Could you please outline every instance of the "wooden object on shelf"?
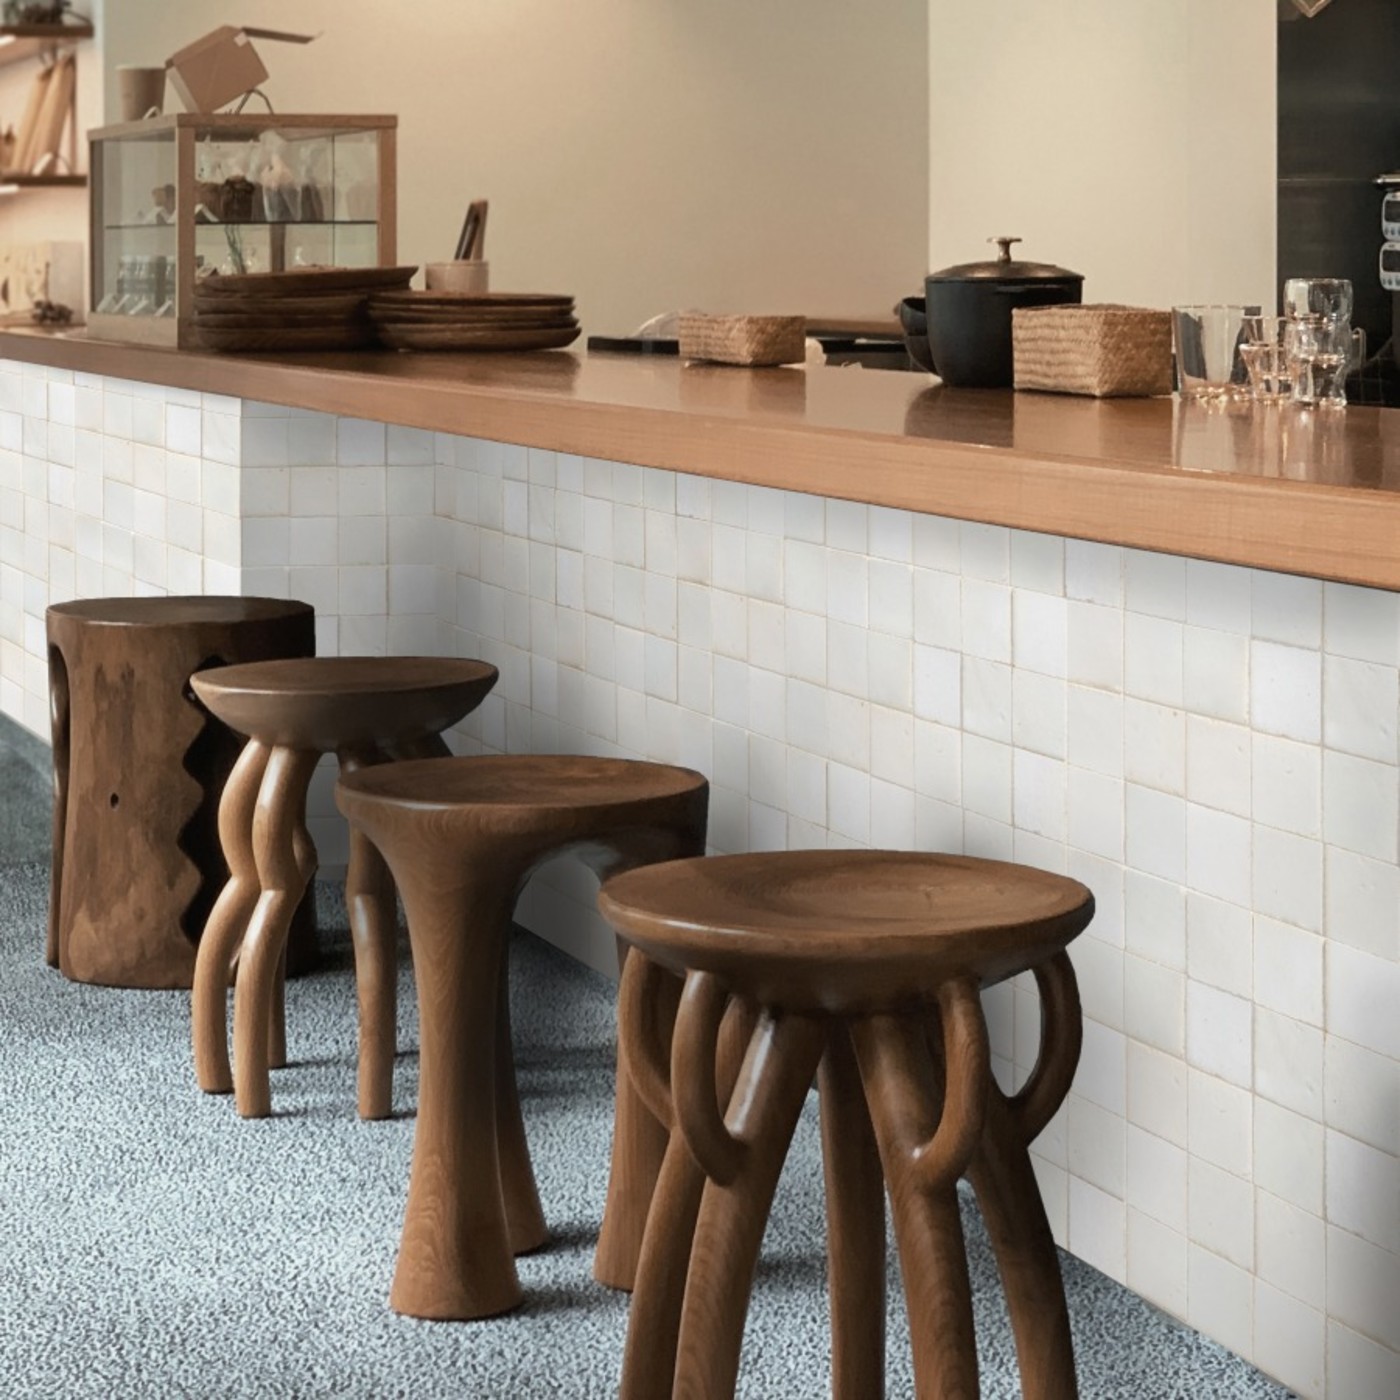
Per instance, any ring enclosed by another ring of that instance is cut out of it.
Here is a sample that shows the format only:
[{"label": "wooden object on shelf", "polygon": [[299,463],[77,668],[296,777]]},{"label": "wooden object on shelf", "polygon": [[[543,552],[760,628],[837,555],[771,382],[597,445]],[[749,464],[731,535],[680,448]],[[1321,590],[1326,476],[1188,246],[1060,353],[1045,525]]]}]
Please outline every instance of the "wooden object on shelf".
[{"label": "wooden object on shelf", "polygon": [[[89,133],[93,196],[91,205],[89,329],[93,335],[136,344],[190,347],[199,345],[193,317],[198,257],[206,258],[205,268],[242,267],[248,247],[256,244],[263,272],[312,273],[317,269],[295,267],[299,246],[312,229],[325,246],[305,261],[366,263],[355,270],[393,269],[396,261],[396,116],[183,112],[104,127]],[[337,141],[359,135],[364,137],[364,179],[350,179],[342,169],[338,174],[334,207],[315,180],[290,191],[249,179],[247,170],[216,171],[214,179],[197,178],[197,154],[213,147],[254,147],[265,138],[280,137],[288,148],[319,140],[329,150]],[[121,176],[125,145],[138,141],[149,165],[152,151],[168,145],[167,167],[126,184]],[[124,264],[128,281],[150,272],[159,290],[124,288]],[[154,180],[162,192],[160,212],[154,209],[146,194]],[[134,209],[112,206],[116,190],[136,202]],[[362,231],[348,252],[343,239],[352,228]],[[167,185],[173,189],[173,218],[165,210]],[[277,192],[276,209],[268,206],[269,190]]]},{"label": "wooden object on shelf", "polygon": [[40,55],[51,54],[61,46],[92,38],[94,33],[93,26],[86,20],[58,23],[0,25],[0,49],[0,66],[8,66]]},{"label": "wooden object on shelf", "polygon": [[[748,1300],[773,1194],[806,1092],[820,1067],[835,1395],[857,1397],[883,1395],[884,1184],[888,1190],[908,1303],[917,1392],[922,1396],[978,1394],[978,1366],[956,1181],[970,1172],[1003,1277],[1026,1397],[1063,1400],[1077,1393],[1068,1317],[1056,1252],[1026,1149],[1064,1102],[1079,1054],[1082,1025],[1074,975],[1065,947],[1093,918],[1093,896],[1078,882],[1027,867],[963,857],[875,851],[801,851],[677,861],[615,876],[599,892],[600,910],[631,947],[620,995],[622,1055],[673,1131],[638,1267],[620,1390],[624,1400],[676,1392],[720,1399],[734,1392]],[[1029,1082],[1010,1098],[993,1081],[979,988],[1033,970],[1042,998],[1041,1054]],[[716,1084],[725,1023],[736,1003],[758,1015],[733,1094]],[[670,1042],[645,1011],[668,993],[664,972],[685,976]]]},{"label": "wooden object on shelf", "polygon": [[32,174],[58,173],[64,132],[70,121],[75,121],[76,59],[70,52],[57,59],[50,70],[50,77],[34,130],[33,144],[26,157],[23,169]]},{"label": "wooden object on shelf", "polygon": [[[335,753],[343,775],[399,757],[447,754],[442,732],[476,708],[497,680],[496,668],[479,661],[425,657],[334,657],[232,666],[194,676],[192,686],[211,711],[247,740],[219,807],[219,831],[230,875],[203,931],[192,991],[192,1038],[197,1081],[206,1094],[232,1091],[242,1117],[266,1117],[271,1111],[269,1070],[286,1064],[282,1025],[281,970],[292,912],[309,888],[318,860],[305,820],[306,793],[321,754]],[[345,892],[354,945],[360,1020],[358,1103],[361,1118],[376,1119],[390,1115],[395,1038],[396,914],[393,885],[376,850],[353,832]],[[234,1067],[230,1069],[227,1044],[226,987],[235,958]]]},{"label": "wooden object on shelf", "polygon": [[[507,980],[508,936],[515,900],[535,867],[571,850],[602,874],[701,852],[704,847],[709,784],[698,772],[659,764],[578,756],[484,756],[396,764],[343,776],[335,794],[351,825],[383,853],[404,901],[420,993],[422,1068],[412,1169],[402,1240],[389,1304],[398,1312],[428,1318],[476,1319],[510,1310],[522,1300],[513,1255],[542,1245],[547,1235],[521,1122],[509,1035]],[[666,1136],[651,1115],[623,1063],[619,1066],[612,1170],[596,1268],[608,1282],[629,1283]]]},{"label": "wooden object on shelf", "polygon": [[[190,987],[193,978],[197,945],[209,910],[227,874],[217,832],[218,797],[238,755],[239,741],[190,694],[189,680],[195,670],[229,662],[312,655],[315,615],[306,603],[239,597],[159,597],[84,600],[50,606],[47,619],[55,798],[47,961],[73,980],[129,987]],[[304,967],[314,958],[314,922],[299,919],[291,955],[293,966]]]},{"label": "wooden object on shelf", "polygon": [[53,66],[45,66],[34,76],[27,94],[24,110],[16,130],[16,140],[13,157],[13,166],[17,173],[30,173],[41,117],[53,76]]}]

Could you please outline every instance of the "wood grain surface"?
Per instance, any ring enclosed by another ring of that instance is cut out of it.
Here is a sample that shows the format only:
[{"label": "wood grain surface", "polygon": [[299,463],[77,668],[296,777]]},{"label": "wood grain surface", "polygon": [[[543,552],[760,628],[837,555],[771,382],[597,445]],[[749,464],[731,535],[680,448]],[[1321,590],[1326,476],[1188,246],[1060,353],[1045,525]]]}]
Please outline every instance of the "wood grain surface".
[{"label": "wood grain surface", "polygon": [[1167,399],[1109,401],[994,390],[950,390],[925,375],[828,368],[757,370],[686,366],[627,356],[562,353],[409,356],[377,352],[230,358],[15,328],[0,333],[0,356],[55,367],[193,389],[996,524],[1400,590],[1400,413],[1361,406],[1330,414],[1261,405],[1213,406]]}]

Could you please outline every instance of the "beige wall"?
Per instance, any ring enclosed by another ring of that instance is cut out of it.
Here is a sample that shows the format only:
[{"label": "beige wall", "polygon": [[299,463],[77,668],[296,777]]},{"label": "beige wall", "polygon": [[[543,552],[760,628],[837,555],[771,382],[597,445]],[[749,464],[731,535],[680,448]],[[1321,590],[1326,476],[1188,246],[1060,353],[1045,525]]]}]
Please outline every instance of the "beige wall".
[{"label": "beige wall", "polygon": [[930,92],[930,266],[987,257],[985,238],[1001,232],[1023,236],[1022,256],[1062,264],[1086,275],[1085,298],[1164,306],[1189,301],[1273,301],[1276,254],[1276,0],[979,0],[929,0]]},{"label": "beige wall", "polygon": [[650,314],[679,307],[869,313],[886,310],[922,277],[927,243],[928,162],[926,0],[587,0],[179,0],[107,0],[107,65],[158,60],[215,25],[231,22],[324,34],[305,50],[269,43],[259,47],[273,73],[267,91],[283,110],[388,111],[401,115],[400,248],[408,262],[449,256],[470,197],[491,198],[488,250],[497,288],[573,291],[590,330],[626,330]]}]

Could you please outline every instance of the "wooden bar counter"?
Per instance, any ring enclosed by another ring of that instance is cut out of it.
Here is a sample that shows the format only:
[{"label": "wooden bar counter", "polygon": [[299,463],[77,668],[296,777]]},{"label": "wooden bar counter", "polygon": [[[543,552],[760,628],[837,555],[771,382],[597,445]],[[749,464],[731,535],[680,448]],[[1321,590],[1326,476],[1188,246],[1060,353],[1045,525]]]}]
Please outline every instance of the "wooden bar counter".
[{"label": "wooden bar counter", "polygon": [[1335,414],[1254,405],[1210,406],[1170,399],[1106,401],[1029,393],[946,389],[924,374],[821,368],[748,371],[618,355],[403,355],[396,352],[239,357],[111,344],[82,336],[12,329],[0,332],[0,358],[721,478],[975,521],[1390,589],[1400,588],[1400,414],[1360,406]]}]

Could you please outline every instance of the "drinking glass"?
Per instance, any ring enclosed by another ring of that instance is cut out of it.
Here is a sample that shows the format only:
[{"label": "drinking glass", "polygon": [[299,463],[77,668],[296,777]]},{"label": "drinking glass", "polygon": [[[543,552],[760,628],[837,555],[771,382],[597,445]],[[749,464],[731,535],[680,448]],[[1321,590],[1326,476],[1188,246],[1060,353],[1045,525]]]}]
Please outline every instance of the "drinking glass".
[{"label": "drinking glass", "polygon": [[1290,319],[1318,316],[1351,321],[1354,307],[1353,285],[1349,280],[1337,278],[1294,278],[1285,281],[1283,314]]},{"label": "drinking glass", "polygon": [[1259,306],[1229,305],[1194,305],[1174,307],[1172,312],[1173,336],[1180,390],[1184,397],[1211,399],[1237,398],[1248,394],[1248,372],[1240,350],[1245,341],[1246,318],[1259,315]]},{"label": "drinking glass", "polygon": [[1252,396],[1258,401],[1278,402],[1290,397],[1292,385],[1291,370],[1286,343],[1286,329],[1290,323],[1286,317],[1259,315],[1246,317],[1243,326],[1243,341],[1240,350],[1248,374]]},{"label": "drinking glass", "polygon": [[1363,329],[1353,329],[1347,318],[1314,315],[1294,318],[1287,323],[1285,341],[1292,380],[1292,398],[1296,404],[1327,408],[1344,407],[1346,403],[1345,381],[1349,372],[1360,367],[1365,357],[1365,337]]}]

